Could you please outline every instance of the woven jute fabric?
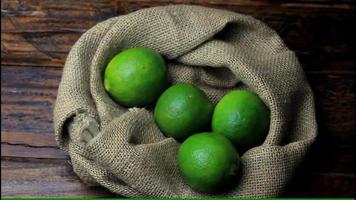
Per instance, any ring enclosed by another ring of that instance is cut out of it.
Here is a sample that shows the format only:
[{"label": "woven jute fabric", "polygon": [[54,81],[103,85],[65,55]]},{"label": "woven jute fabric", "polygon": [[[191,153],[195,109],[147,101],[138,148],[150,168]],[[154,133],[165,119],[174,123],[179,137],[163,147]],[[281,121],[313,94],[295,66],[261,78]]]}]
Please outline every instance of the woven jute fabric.
[{"label": "woven jute fabric", "polygon": [[[305,156],[317,133],[313,95],[300,65],[294,53],[287,48],[276,33],[263,23],[249,16],[227,11],[197,6],[171,5],[140,10],[133,13],[112,18],[98,24],[82,35],[72,48],[65,64],[54,110],[54,123],[56,139],[60,147],[69,154],[75,172],[87,185],[100,185],[119,195],[130,197],[272,197],[280,195],[296,169]],[[153,120],[152,107],[138,108],[126,108],[115,103],[104,90],[102,74],[107,64],[114,55],[125,49],[134,47],[147,47],[157,51],[166,59],[170,83],[185,82],[193,83],[204,91],[215,105],[227,91],[245,89],[256,92],[272,112],[269,133],[262,145],[253,148],[245,152],[242,156],[240,172],[241,176],[236,178],[236,184],[229,190],[214,194],[199,193],[191,189],[182,178],[176,164],[177,151],[180,144],[172,138],[165,137]]]}]

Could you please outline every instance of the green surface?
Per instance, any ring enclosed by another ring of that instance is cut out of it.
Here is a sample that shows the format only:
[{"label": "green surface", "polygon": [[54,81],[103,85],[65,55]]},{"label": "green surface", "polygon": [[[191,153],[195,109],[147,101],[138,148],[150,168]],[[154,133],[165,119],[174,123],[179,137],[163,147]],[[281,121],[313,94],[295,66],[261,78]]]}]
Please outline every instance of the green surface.
[{"label": "green surface", "polygon": [[168,137],[172,137],[180,141],[195,133],[203,131],[206,128],[208,128],[213,110],[213,105],[208,99],[204,92],[195,86],[191,84],[185,83],[179,83],[172,86],[165,91],[159,98],[156,105],[154,113],[155,120],[162,132]]},{"label": "green surface", "polygon": [[[353,200],[356,198],[210,198],[208,199],[223,200],[243,199],[248,200],[254,199],[263,200]],[[37,198],[20,198],[16,197],[12,198],[7,198],[5,197],[0,199],[23,200],[39,200],[37,199],[46,200],[77,200],[81,199],[94,200],[99,200],[97,199],[104,200],[124,199],[128,199],[126,198],[92,198],[88,197],[78,198],[64,198],[60,197],[44,198],[45,197]],[[167,199],[171,200],[182,199],[188,200],[186,199],[197,200],[206,200],[206,198],[158,198],[160,197],[154,198],[150,197],[152,198],[142,197],[144,198],[128,198],[131,200],[146,200]]]},{"label": "green surface", "polygon": [[[263,200],[353,200],[356,198],[210,198],[208,199],[223,200],[231,200],[235,199],[236,200],[241,199],[250,200],[254,199]],[[128,199],[126,198],[92,198],[88,197],[78,198],[64,198],[60,197],[44,198],[43,197],[39,198],[20,198],[16,197],[12,198],[7,198],[5,197],[0,199],[23,200],[39,200],[37,199],[46,200],[77,200],[81,199],[94,200],[99,200],[97,199],[104,200],[124,199]],[[150,197],[152,198],[142,197],[144,198],[128,198],[131,200],[154,200],[159,199],[164,200],[162,199],[173,200],[182,199],[189,200],[187,199],[196,200],[205,200],[208,198],[158,198],[160,197],[154,198]]]},{"label": "green surface", "polygon": [[235,146],[240,150],[245,150],[262,143],[268,132],[270,120],[270,112],[261,99],[254,93],[243,90],[235,90],[237,91],[232,91],[225,95],[218,103],[215,108],[212,119],[212,131],[225,136],[232,141]]},{"label": "green surface", "polygon": [[167,86],[167,71],[164,60],[159,53],[147,48],[132,48],[121,52],[114,57],[112,59],[105,70],[104,79],[104,85],[106,90],[115,101],[121,105],[128,107],[142,107],[154,103]]},{"label": "green surface", "polygon": [[194,189],[198,191],[211,193],[220,190],[228,189],[233,183],[233,181],[237,174],[239,167],[239,155],[230,141],[223,136],[218,134],[205,132],[193,135],[186,139],[180,147],[178,154],[178,166],[181,173],[187,184],[188,184]]}]

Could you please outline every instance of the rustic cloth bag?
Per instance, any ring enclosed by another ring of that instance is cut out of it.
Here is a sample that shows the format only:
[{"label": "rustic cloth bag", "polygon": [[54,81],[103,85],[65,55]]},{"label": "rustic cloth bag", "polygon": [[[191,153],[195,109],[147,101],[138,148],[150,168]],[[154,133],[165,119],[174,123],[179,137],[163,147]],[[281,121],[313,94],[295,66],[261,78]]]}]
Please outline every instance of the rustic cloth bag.
[{"label": "rustic cloth bag", "polygon": [[[112,18],[98,24],[83,34],[70,51],[64,69],[54,110],[54,123],[56,138],[59,145],[70,157],[75,173],[88,185],[100,185],[119,195],[131,197],[272,197],[280,195],[315,138],[317,129],[313,96],[302,69],[294,53],[287,48],[276,33],[261,22],[249,16],[227,11],[196,6],[173,5],[140,10],[127,15]],[[152,107],[128,109],[117,104],[106,93],[103,86],[102,73],[110,59],[120,51],[133,47],[146,47],[154,49],[163,55],[167,62],[170,82],[190,82],[203,89],[214,104],[228,91],[244,88],[256,92],[271,110],[270,130],[262,145],[249,150],[242,155],[240,177],[236,179],[236,185],[224,192],[215,194],[198,193],[190,188],[181,177],[176,164],[176,157],[179,143],[173,139],[165,137],[154,122],[152,111]]]}]

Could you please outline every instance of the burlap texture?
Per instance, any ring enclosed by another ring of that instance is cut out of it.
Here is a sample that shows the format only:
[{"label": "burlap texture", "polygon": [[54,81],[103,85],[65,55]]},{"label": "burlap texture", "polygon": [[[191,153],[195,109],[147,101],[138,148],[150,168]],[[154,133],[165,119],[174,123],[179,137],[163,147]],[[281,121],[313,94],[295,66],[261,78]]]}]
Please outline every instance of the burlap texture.
[{"label": "burlap texture", "polygon": [[[315,139],[317,130],[312,92],[294,53],[287,48],[276,33],[261,22],[249,16],[226,11],[196,6],[176,5],[144,9],[130,14],[112,18],[98,24],[83,34],[70,51],[65,65],[54,111],[54,123],[56,139],[60,147],[69,154],[74,170],[83,181],[90,185],[101,185],[118,194],[130,197],[222,197],[274,197],[280,194],[296,168],[306,154],[308,148]],[[241,177],[236,179],[236,185],[230,190],[216,194],[197,193],[186,184],[180,175],[176,163],[176,155],[180,144],[173,139],[165,137],[154,122],[151,108],[138,108],[128,109],[113,102],[103,88],[102,73],[110,59],[121,50],[132,47],[146,47],[154,49],[164,56],[168,64],[169,78],[172,83],[181,82],[190,82],[203,89],[214,104],[228,91],[243,88],[256,92],[271,110],[270,130],[267,137],[262,145],[251,149],[242,155],[241,168]]]}]

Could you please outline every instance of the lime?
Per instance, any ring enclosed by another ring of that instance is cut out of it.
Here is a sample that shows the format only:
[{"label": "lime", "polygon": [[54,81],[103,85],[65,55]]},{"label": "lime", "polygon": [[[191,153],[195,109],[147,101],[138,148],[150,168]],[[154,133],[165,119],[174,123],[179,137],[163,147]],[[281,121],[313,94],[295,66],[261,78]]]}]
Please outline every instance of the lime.
[{"label": "lime", "polygon": [[139,107],[148,105],[154,103],[167,86],[167,71],[164,60],[159,53],[147,48],[130,48],[114,56],[105,69],[104,80],[104,86],[106,90],[115,101],[120,104],[127,107]]},{"label": "lime", "polygon": [[212,119],[212,131],[225,136],[232,141],[233,144],[239,149],[245,150],[261,143],[268,133],[270,120],[270,111],[259,97],[254,93],[244,90],[232,91],[225,95],[218,103],[215,108]]},{"label": "lime", "polygon": [[192,135],[183,142],[178,151],[178,166],[182,176],[185,180],[187,184],[197,191],[206,192],[212,192],[229,187],[232,183],[239,168],[239,155],[230,141],[220,134],[204,132]]},{"label": "lime", "polygon": [[184,139],[190,135],[203,130],[210,122],[213,109],[213,105],[208,99],[204,92],[195,86],[191,84],[185,83],[179,83],[172,86],[165,91],[159,98],[156,105],[154,113],[155,120],[162,132],[168,137],[172,137],[178,140]]}]

